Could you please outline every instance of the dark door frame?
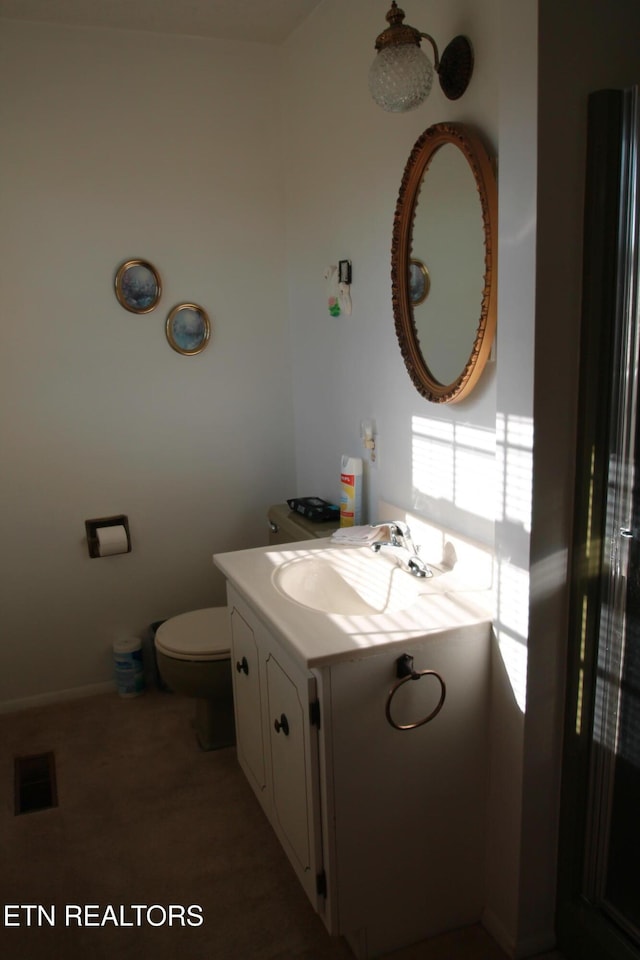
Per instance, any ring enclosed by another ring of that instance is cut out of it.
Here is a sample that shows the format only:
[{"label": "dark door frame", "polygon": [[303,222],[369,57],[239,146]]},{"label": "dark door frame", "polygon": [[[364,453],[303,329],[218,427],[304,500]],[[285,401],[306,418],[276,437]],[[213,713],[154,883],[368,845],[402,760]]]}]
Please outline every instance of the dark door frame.
[{"label": "dark door frame", "polygon": [[559,947],[568,960],[638,960],[640,954],[633,944],[583,892],[585,847],[588,825],[588,802],[598,645],[602,605],[606,598],[609,560],[605,533],[609,451],[612,440],[612,399],[616,354],[616,307],[620,246],[622,135],[629,92],[610,90],[592,94],[589,100],[584,240],[583,297],[573,546],[571,572],[570,611],[558,874],[557,935]]}]

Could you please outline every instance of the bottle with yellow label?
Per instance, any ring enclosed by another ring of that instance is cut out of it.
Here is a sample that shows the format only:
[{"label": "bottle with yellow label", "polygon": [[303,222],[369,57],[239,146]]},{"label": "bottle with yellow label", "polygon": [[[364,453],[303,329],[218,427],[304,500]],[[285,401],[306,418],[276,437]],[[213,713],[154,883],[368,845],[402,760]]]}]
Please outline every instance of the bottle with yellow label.
[{"label": "bottle with yellow label", "polygon": [[361,458],[342,456],[341,461],[340,527],[356,526],[362,524],[362,485],[363,463]]}]

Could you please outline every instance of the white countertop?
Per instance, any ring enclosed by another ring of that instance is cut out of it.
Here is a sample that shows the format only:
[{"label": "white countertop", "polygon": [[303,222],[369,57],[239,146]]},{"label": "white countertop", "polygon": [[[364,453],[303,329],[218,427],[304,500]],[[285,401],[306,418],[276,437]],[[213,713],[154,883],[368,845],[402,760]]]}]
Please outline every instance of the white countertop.
[{"label": "white countertop", "polygon": [[[420,595],[409,606],[396,612],[361,615],[349,615],[317,611],[285,596],[274,584],[275,573],[284,563],[310,556],[318,551],[370,551],[370,547],[336,544],[328,538],[215,554],[214,563],[295,656],[310,668],[374,654],[396,644],[406,644],[430,637],[442,639],[449,633],[460,635],[461,631],[477,636],[472,627],[489,630],[492,619],[492,597],[489,591],[471,589],[460,582],[453,571],[434,571],[434,577],[418,580]],[[391,550],[371,555],[374,564],[396,563]]]}]

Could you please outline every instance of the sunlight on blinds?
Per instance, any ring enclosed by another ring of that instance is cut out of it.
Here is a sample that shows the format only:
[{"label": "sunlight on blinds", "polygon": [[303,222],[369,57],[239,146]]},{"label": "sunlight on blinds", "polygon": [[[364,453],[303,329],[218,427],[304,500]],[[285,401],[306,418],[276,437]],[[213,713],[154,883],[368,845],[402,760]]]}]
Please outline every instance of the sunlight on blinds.
[{"label": "sunlight on blinds", "polygon": [[434,499],[447,501],[459,508],[492,521],[494,514],[495,464],[495,439],[492,431],[466,424],[460,424],[422,417],[413,417],[412,425],[413,443],[413,489]]},{"label": "sunlight on blinds", "polygon": [[[412,419],[413,447],[413,490],[435,501],[444,501],[461,512],[453,518],[459,519],[462,530],[473,523],[475,518],[501,522],[512,528],[515,542],[531,532],[533,427],[530,417],[497,415],[495,431],[468,424],[417,416]],[[500,652],[518,706],[524,712],[526,702],[527,650],[530,580],[528,570],[519,565],[511,556],[498,562],[496,589],[496,630]]]},{"label": "sunlight on blinds", "polygon": [[515,699],[523,713],[526,707],[527,657],[526,640],[528,633],[529,593],[529,573],[505,560],[499,564],[498,573],[497,606],[498,613],[497,626],[497,634],[499,647]]},{"label": "sunlight on blinds", "polygon": [[498,414],[496,421],[497,433],[497,473],[498,477],[497,518],[521,524],[526,533],[531,531],[533,446],[533,426],[530,418]]}]

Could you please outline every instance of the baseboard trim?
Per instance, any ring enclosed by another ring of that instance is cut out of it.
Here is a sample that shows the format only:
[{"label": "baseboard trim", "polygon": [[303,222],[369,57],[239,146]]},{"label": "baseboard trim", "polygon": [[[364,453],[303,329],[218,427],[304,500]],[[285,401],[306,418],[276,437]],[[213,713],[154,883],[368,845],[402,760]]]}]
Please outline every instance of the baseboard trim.
[{"label": "baseboard trim", "polygon": [[488,909],[484,909],[481,916],[481,924],[507,955],[510,959],[515,957],[515,948],[516,944],[515,937],[510,934],[494,912]]},{"label": "baseboard trim", "polygon": [[0,702],[0,714],[17,712],[42,706],[83,698],[115,691],[116,687],[115,681],[108,681],[99,683],[42,694],[24,698]]},{"label": "baseboard trim", "polygon": [[514,960],[520,960],[553,951],[558,944],[554,933],[543,934],[523,940],[519,940],[507,931],[504,925],[491,910],[485,909],[482,914],[481,921],[482,925],[507,955]]}]

